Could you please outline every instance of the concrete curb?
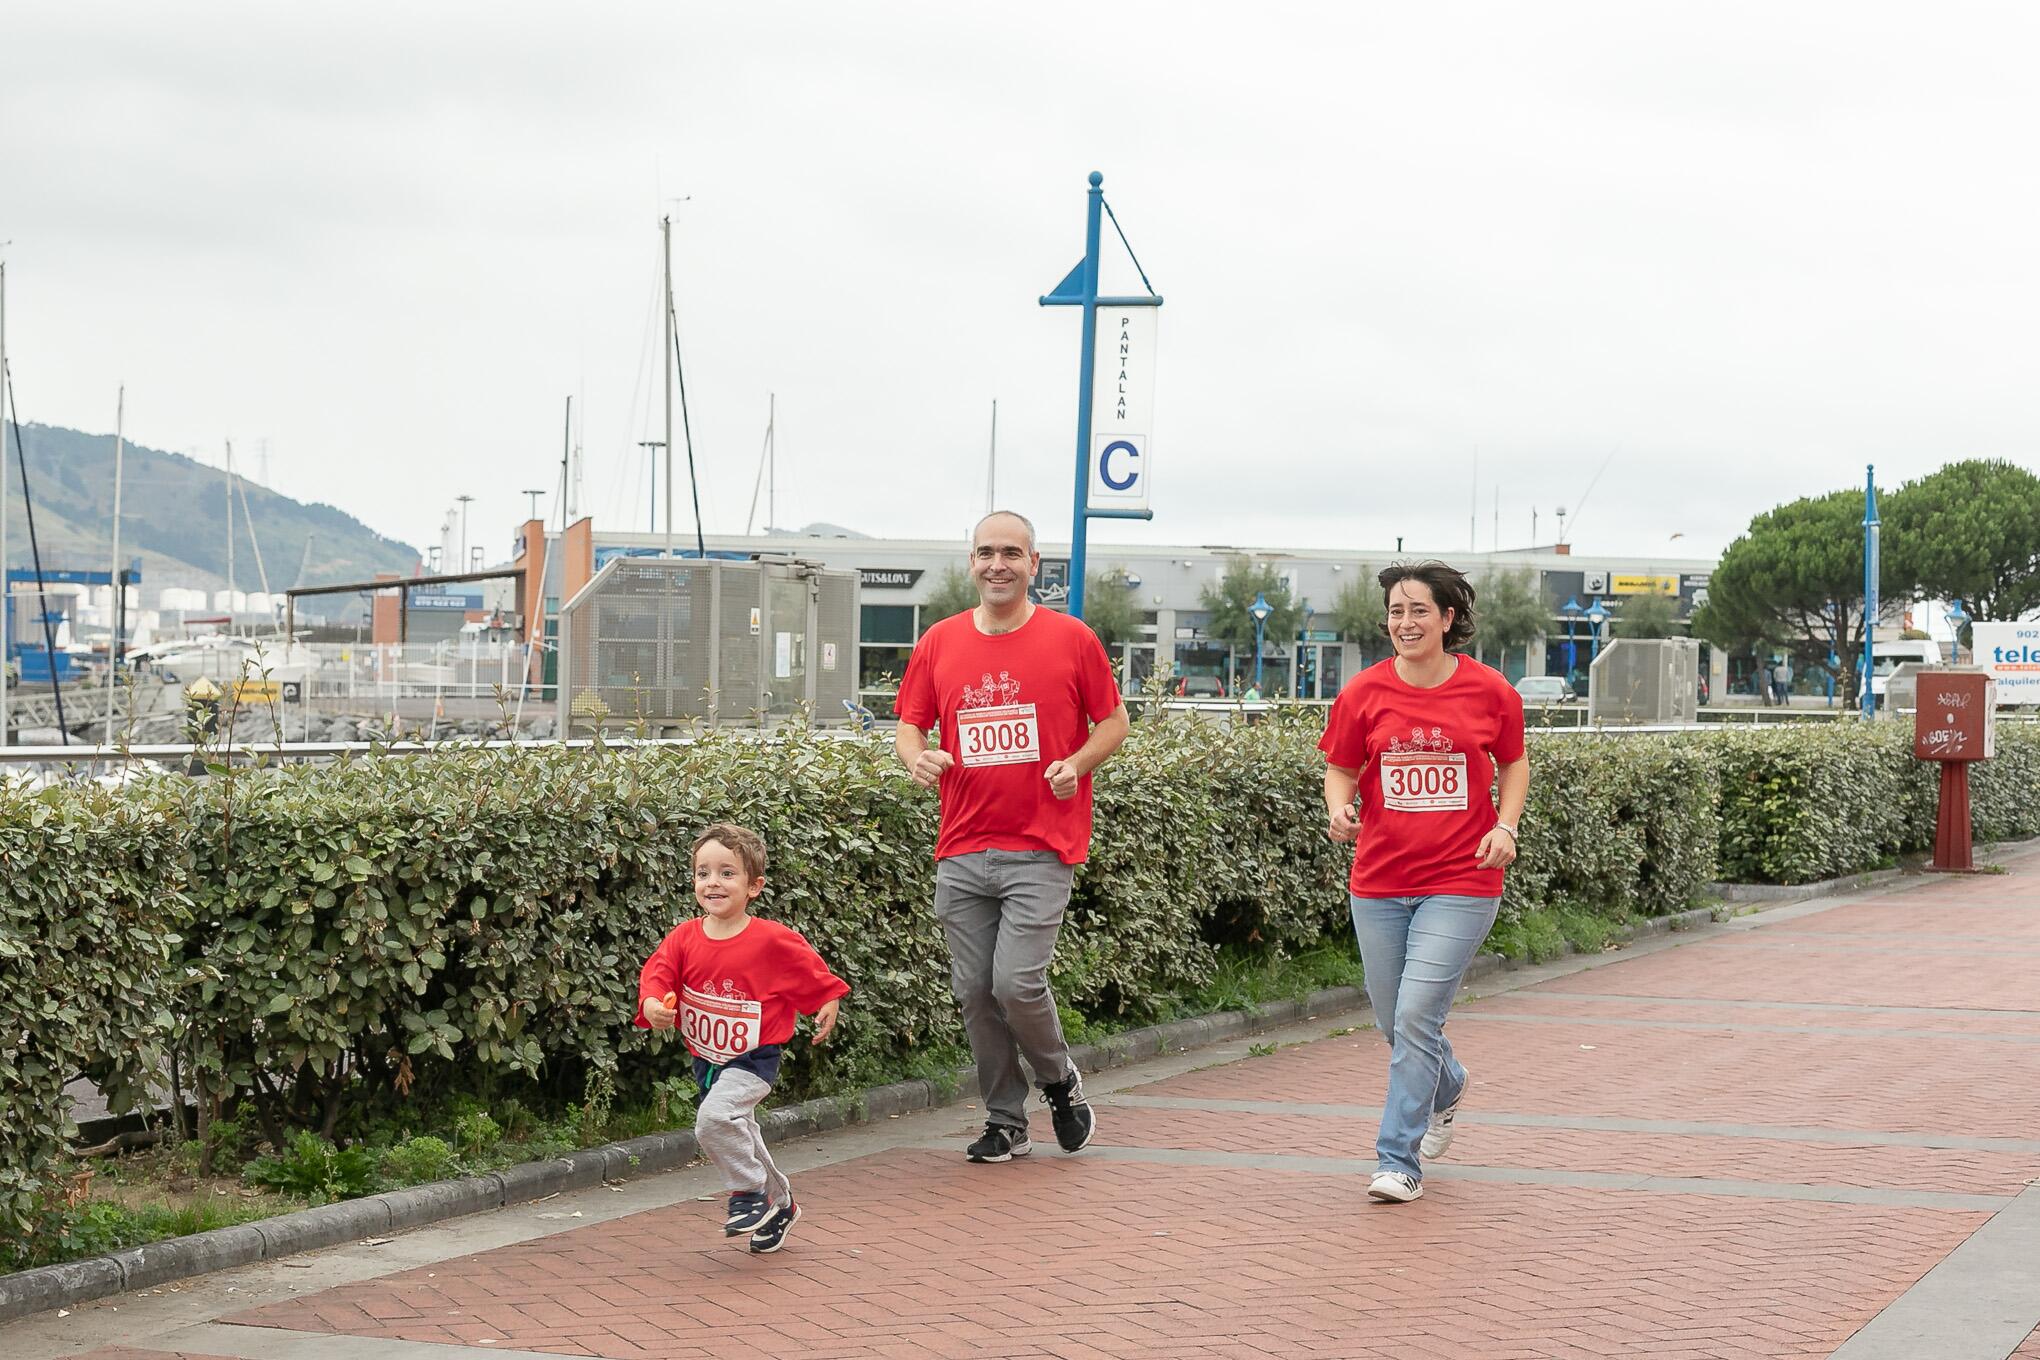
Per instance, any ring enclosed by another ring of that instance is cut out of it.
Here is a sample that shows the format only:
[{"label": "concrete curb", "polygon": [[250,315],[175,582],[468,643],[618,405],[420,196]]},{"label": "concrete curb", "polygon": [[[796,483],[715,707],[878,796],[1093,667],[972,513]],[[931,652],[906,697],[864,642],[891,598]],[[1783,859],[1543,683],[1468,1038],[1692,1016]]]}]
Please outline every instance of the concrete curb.
[{"label": "concrete curb", "polygon": [[[0,1322],[133,1290],[526,1203],[559,1193],[675,1170],[695,1160],[700,1152],[692,1132],[673,1131],[583,1150],[562,1158],[522,1164],[479,1176],[431,1183],[146,1245],[99,1257],[0,1276]],[[1071,1046],[1072,1058],[1083,1072],[1101,1071],[1362,1007],[1367,999],[1359,987],[1337,987],[1247,1010],[1221,1012],[1118,1033],[1094,1044]],[[766,1136],[774,1142],[946,1105],[977,1095],[975,1072],[965,1067],[940,1080],[916,1079],[771,1110],[760,1121]],[[1623,942],[1692,928],[1715,918],[1711,907],[1633,922],[1610,935]],[[1494,954],[1482,954],[1466,970],[1469,982],[1524,966]],[[1819,884],[1786,890],[1798,897],[1821,895]],[[1568,943],[1560,955],[1577,953]]]},{"label": "concrete curb", "polygon": [[1731,903],[1756,903],[1779,904],[1840,894],[1886,883],[1905,876],[1908,871],[1903,868],[1888,868],[1796,885],[1712,883],[1704,886],[1703,892]]}]

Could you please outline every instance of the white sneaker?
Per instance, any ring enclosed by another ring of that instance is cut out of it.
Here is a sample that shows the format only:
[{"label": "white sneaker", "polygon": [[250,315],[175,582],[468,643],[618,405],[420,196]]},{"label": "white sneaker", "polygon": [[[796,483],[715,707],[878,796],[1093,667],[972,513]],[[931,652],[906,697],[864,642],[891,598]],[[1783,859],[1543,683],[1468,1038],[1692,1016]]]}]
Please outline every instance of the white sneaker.
[{"label": "white sneaker", "polygon": [[1423,1161],[1427,1162],[1440,1158],[1449,1150],[1455,1135],[1454,1122],[1457,1110],[1464,1097],[1463,1090],[1461,1097],[1448,1107],[1433,1113],[1421,1141],[1420,1154]]},{"label": "white sneaker", "polygon": [[1395,1172],[1378,1172],[1372,1178],[1368,1192],[1371,1198],[1381,1202],[1406,1203],[1420,1197],[1423,1192],[1422,1182],[1406,1174]]}]

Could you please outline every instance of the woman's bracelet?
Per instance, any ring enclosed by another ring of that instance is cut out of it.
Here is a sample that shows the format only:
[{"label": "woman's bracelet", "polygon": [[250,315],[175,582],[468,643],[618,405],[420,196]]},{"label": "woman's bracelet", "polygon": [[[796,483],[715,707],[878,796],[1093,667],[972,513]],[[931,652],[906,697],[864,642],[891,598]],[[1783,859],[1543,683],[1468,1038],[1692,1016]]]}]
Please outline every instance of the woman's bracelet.
[{"label": "woman's bracelet", "polygon": [[1507,823],[1498,820],[1494,829],[1501,830],[1509,834],[1513,842],[1519,840],[1518,832],[1516,827]]}]

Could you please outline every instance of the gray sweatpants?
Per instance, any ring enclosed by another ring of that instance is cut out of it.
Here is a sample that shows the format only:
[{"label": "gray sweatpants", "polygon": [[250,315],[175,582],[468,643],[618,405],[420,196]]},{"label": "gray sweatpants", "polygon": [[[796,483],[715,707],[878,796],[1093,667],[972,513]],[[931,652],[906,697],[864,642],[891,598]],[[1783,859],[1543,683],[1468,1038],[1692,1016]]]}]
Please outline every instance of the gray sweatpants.
[{"label": "gray sweatpants", "polygon": [[783,1205],[792,1199],[790,1184],[771,1159],[755,1115],[756,1107],[773,1088],[754,1073],[740,1068],[727,1068],[720,1072],[699,1105],[695,1130],[699,1147],[722,1172],[726,1189],[732,1192],[762,1190],[772,1204]]},{"label": "gray sweatpants", "polygon": [[1059,1082],[1072,1070],[1048,976],[1075,871],[1050,851],[986,851],[944,858],[936,864],[935,916],[945,930],[952,961],[952,985],[968,1036],[989,1121],[1025,1130],[1028,1083],[1019,1062],[1023,1053],[1038,1082]]}]

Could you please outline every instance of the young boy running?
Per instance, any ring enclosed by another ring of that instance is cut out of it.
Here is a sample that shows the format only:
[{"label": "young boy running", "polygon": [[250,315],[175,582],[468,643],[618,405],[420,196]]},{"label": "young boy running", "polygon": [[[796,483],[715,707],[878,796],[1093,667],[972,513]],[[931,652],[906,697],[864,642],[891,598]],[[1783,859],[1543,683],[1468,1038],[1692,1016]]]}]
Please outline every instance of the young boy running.
[{"label": "young boy running", "polygon": [[793,1036],[797,1014],[816,1015],[813,1044],[823,1043],[836,1022],[841,997],[850,991],[799,932],[748,912],[765,885],[766,845],[754,831],[720,822],[699,833],[692,848],[694,894],[703,914],[676,926],[641,968],[638,1027],[679,1031],[693,1058],[694,1076],[703,1093],[695,1130],[701,1148],[721,1171],[730,1194],[725,1236],[749,1234],[752,1253],[778,1251],[801,1214],[788,1181],[770,1158],[755,1112],[775,1083],[783,1047]]}]

